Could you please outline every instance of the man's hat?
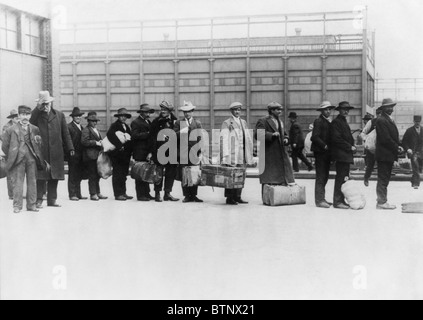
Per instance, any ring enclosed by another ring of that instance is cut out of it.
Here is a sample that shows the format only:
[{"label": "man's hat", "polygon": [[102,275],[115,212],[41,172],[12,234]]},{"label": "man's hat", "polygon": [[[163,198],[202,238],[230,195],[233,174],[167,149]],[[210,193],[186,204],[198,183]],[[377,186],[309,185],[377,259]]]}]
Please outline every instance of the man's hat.
[{"label": "man's hat", "polygon": [[190,112],[195,110],[196,108],[197,107],[193,105],[192,102],[188,101],[184,101],[184,106],[183,106],[179,109],[184,112]]},{"label": "man's hat", "polygon": [[422,120],[422,116],[414,116],[414,122],[421,122]]},{"label": "man's hat", "polygon": [[367,113],[363,119],[365,121],[369,120],[369,121],[374,119],[374,117],[372,115],[368,114]]},{"label": "man's hat", "polygon": [[290,119],[297,119],[298,117],[297,113],[295,112],[290,112],[289,116],[287,117]]},{"label": "man's hat", "polygon": [[173,112],[174,110],[174,106],[170,103],[167,101],[163,101],[162,103],[161,101],[160,107],[163,108],[167,109],[169,112]]},{"label": "man's hat", "polygon": [[243,104],[239,102],[236,102],[232,103],[229,107],[230,110],[239,109],[243,107]]},{"label": "man's hat", "polygon": [[129,119],[133,117],[132,116],[126,108],[123,108],[119,109],[117,114],[116,114],[113,116],[117,118],[123,116]]},{"label": "man's hat", "polygon": [[98,122],[100,121],[97,117],[97,113],[95,112],[89,112],[87,118],[86,116],[86,120],[94,122]]},{"label": "man's hat", "polygon": [[138,109],[137,113],[143,113],[141,112],[149,113],[153,113],[156,111],[148,106],[150,105],[146,103],[145,103],[141,105],[139,111]]},{"label": "man's hat", "polygon": [[51,98],[49,91],[41,91],[39,94],[39,98],[36,100],[35,101],[40,105],[45,103],[49,103],[54,101],[55,100],[52,96]]},{"label": "man's hat", "polygon": [[27,106],[23,105],[21,106],[19,106],[18,109],[18,113],[21,114],[31,114],[32,112],[31,108]]},{"label": "man's hat", "polygon": [[72,117],[81,117],[86,113],[81,112],[80,108],[76,107],[73,110],[71,115],[69,116]]},{"label": "man's hat", "polygon": [[271,102],[267,107],[269,111],[274,110],[281,110],[285,109],[283,107],[280,103],[275,102]]},{"label": "man's hat", "polygon": [[349,110],[356,109],[352,106],[351,106],[349,102],[345,101],[339,103],[338,107],[335,108],[336,111],[338,111],[342,109],[346,109]]},{"label": "man's hat", "polygon": [[10,113],[10,115],[6,118],[9,119],[13,119],[18,117],[19,115],[17,111],[13,109]]},{"label": "man's hat", "polygon": [[332,103],[328,101],[324,101],[317,110],[318,111],[322,111],[327,109],[331,109],[332,110],[336,108],[336,107],[331,104]]},{"label": "man's hat", "polygon": [[391,98],[387,98],[383,100],[382,105],[378,108],[381,109],[382,109],[386,107],[394,107],[398,104],[396,102],[395,104]]}]

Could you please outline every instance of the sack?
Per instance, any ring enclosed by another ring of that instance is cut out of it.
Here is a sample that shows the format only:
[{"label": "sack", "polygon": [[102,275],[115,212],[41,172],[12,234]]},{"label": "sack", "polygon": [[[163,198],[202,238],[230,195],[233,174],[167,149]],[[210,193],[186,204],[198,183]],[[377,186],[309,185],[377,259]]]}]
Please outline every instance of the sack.
[{"label": "sack", "polygon": [[116,148],[110,141],[107,137],[106,138],[102,140],[102,145],[104,153],[105,152],[110,152],[115,150]]},{"label": "sack", "polygon": [[298,205],[302,205],[306,204],[306,188],[298,185],[290,186],[280,186],[264,185],[263,194],[263,201],[264,205],[271,206],[279,206]]},{"label": "sack", "polygon": [[182,183],[183,187],[192,187],[199,186],[201,183],[201,178],[202,172],[200,166],[186,166],[188,167],[183,167],[182,172]]},{"label": "sack", "polygon": [[3,159],[1,160],[0,161],[0,179],[2,179],[6,177],[7,177],[6,162],[6,161],[7,160]]},{"label": "sack", "polygon": [[376,153],[377,134],[377,132],[378,131],[374,130],[367,136],[365,144],[365,149],[374,154]]},{"label": "sack", "polygon": [[244,188],[246,176],[246,168],[229,167],[214,165],[202,165],[201,170],[201,185],[228,189],[240,189]]},{"label": "sack", "polygon": [[131,177],[135,180],[142,181],[152,184],[157,184],[161,182],[163,177],[163,167],[155,165],[155,164],[148,162],[137,162],[132,169],[131,173]]},{"label": "sack", "polygon": [[360,185],[357,181],[349,180],[348,181],[344,183],[341,189],[341,190],[344,195],[346,200],[351,208],[351,209],[356,210],[361,210],[365,208],[366,204],[366,199],[363,193],[361,192],[362,188],[361,183]]},{"label": "sack", "polygon": [[99,174],[101,178],[106,179],[110,178],[113,174],[113,168],[112,163],[110,158],[106,153],[102,152],[100,152],[100,154],[97,160],[97,164],[98,174]]}]

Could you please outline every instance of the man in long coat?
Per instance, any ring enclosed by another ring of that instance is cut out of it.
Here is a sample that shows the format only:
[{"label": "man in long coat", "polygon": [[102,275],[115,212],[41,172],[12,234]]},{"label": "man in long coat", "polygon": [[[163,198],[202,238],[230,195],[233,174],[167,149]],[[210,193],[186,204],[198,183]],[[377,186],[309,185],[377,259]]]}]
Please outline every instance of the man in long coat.
[{"label": "man in long coat", "polygon": [[403,140],[403,147],[406,151],[410,159],[412,164],[413,174],[411,182],[414,189],[419,189],[421,182],[420,175],[422,171],[423,167],[423,127],[421,126],[422,116],[414,116],[414,126],[408,129],[405,134]]},{"label": "man in long coat", "polygon": [[[241,114],[243,105],[239,101],[231,104],[229,108],[232,116],[222,124],[221,147],[221,163],[228,166],[244,168],[253,163],[253,140],[248,128],[247,122],[241,118]],[[248,204],[249,203],[242,199],[242,193],[243,189],[225,189],[225,196],[227,199],[226,203],[229,205]]]},{"label": "man in long coat", "polygon": [[350,110],[354,109],[354,107],[350,106],[349,102],[341,102],[335,110],[339,111],[339,115],[331,124],[331,144],[332,160],[336,162],[336,175],[334,197],[334,207],[338,209],[349,209],[349,205],[345,201],[345,197],[341,190],[342,186],[350,175],[350,170],[351,164],[354,164],[354,154],[357,150],[355,146],[355,142],[351,132],[351,129],[346,118],[349,114]]},{"label": "man in long coat", "polygon": [[[13,126],[19,122],[19,115],[17,111],[16,110],[12,110],[7,118],[9,120],[3,128],[2,130],[2,134],[4,134],[7,130],[8,129]],[[13,200],[13,185],[12,180],[10,175],[8,173],[7,179],[7,183],[9,200]]]},{"label": "man in long coat", "polygon": [[289,144],[289,139],[287,134],[284,129],[284,125],[280,119],[283,109],[282,105],[276,102],[273,102],[268,105],[269,116],[260,119],[256,125],[256,134],[259,134],[258,130],[263,130],[265,133],[265,170],[260,176],[260,183],[264,186],[265,184],[272,185],[284,185],[286,186],[295,184],[294,174],[287,151],[287,147]]},{"label": "man in long coat", "polygon": [[388,188],[392,174],[394,164],[399,158],[399,154],[404,152],[400,142],[399,132],[398,128],[393,119],[392,115],[396,104],[393,100],[388,98],[389,99],[384,99],[381,107],[382,113],[381,117],[377,120],[376,125],[377,138],[376,147],[376,160],[378,163],[378,179],[377,190],[378,200],[377,209],[382,210],[395,210],[397,206],[388,204]]},{"label": "man in long coat", "polygon": [[[147,162],[151,160],[152,156],[153,141],[152,137],[150,116],[155,112],[148,104],[142,104],[138,113],[141,115],[131,123],[132,134],[133,152],[133,157],[135,161],[140,162]],[[149,183],[142,181],[135,180],[136,187],[137,199],[139,201],[147,202],[156,199],[150,195],[150,187]]]},{"label": "man in long coat", "polygon": [[292,151],[293,168],[295,172],[299,172],[299,167],[298,158],[307,166],[309,171],[313,171],[313,166],[304,154],[305,142],[303,131],[300,125],[297,120],[298,120],[298,116],[296,112],[291,112],[288,118],[290,119],[291,123],[289,134],[290,143]]},{"label": "man in long coat", "polygon": [[73,144],[70,136],[65,117],[62,112],[57,110],[52,107],[53,98],[47,90],[39,93],[38,106],[33,110],[30,123],[36,126],[40,129],[41,137],[43,142],[42,147],[43,156],[48,165],[48,169],[38,175],[37,188],[37,207],[42,209],[43,197],[47,191],[47,205],[50,207],[61,207],[57,202],[57,194],[58,182],[65,179],[64,162],[65,154],[72,156],[75,154]]},{"label": "man in long coat", "polygon": [[68,187],[69,197],[71,201],[87,200],[87,197],[82,197],[81,190],[81,182],[83,179],[85,168],[83,164],[83,146],[81,142],[82,138],[82,132],[84,128],[81,124],[81,120],[84,113],[77,107],[75,107],[70,117],[72,117],[72,122],[68,124],[68,128],[72,141],[75,150],[75,154],[73,157],[69,157],[68,162],[69,166],[68,183]]}]

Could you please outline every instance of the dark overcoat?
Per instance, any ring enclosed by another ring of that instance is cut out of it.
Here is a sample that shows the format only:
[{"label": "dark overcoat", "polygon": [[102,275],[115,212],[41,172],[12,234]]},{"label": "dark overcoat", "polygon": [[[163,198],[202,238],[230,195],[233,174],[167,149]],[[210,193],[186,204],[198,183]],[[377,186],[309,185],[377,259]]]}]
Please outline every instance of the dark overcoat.
[{"label": "dark overcoat", "polygon": [[400,140],[399,133],[398,129],[394,121],[387,114],[383,113],[381,117],[377,119],[376,126],[377,137],[376,148],[376,160],[383,162],[394,162],[398,161],[399,155]]},{"label": "dark overcoat", "polygon": [[59,111],[52,108],[50,113],[48,114],[35,108],[32,113],[30,123],[38,127],[39,128],[42,140],[42,152],[44,159],[51,165],[51,174],[46,172],[39,174],[38,179],[41,180],[64,180],[65,176],[64,163],[65,153],[69,153],[74,150],[73,144],[69,132],[65,117],[62,112]]},{"label": "dark overcoat", "polygon": [[139,117],[131,123],[132,135],[131,133],[132,138],[133,150],[133,157],[135,161],[145,161],[149,154],[152,153],[153,141],[151,133],[151,121]]},{"label": "dark overcoat", "polygon": [[305,141],[303,132],[301,126],[296,122],[291,125],[289,135],[290,143],[292,147],[296,144],[296,149],[303,149],[305,146],[304,141]]},{"label": "dark overcoat", "polygon": [[351,129],[347,121],[346,117],[339,115],[331,124],[330,128],[331,138],[331,152],[332,160],[337,162],[348,163],[354,164],[354,154],[352,148],[355,144]]},{"label": "dark overcoat", "polygon": [[82,139],[82,131],[85,127],[81,126],[81,131],[78,127],[74,122],[72,122],[68,124],[68,128],[72,141],[74,147],[75,155],[74,157],[70,157],[68,160],[73,162],[78,163],[82,162],[83,154],[83,146],[81,141]]},{"label": "dark overcoat", "polygon": [[83,129],[81,137],[81,144],[83,147],[83,160],[84,162],[88,162],[93,160],[97,160],[102,149],[102,147],[98,146],[97,147],[97,142],[101,141],[102,139],[101,134],[96,134],[92,127],[88,126],[87,127]]},{"label": "dark overcoat", "polygon": [[410,128],[406,131],[406,132],[403,139],[403,148],[407,151],[411,149],[419,158],[423,158],[423,127],[420,128],[420,134],[419,134],[414,126]]},{"label": "dark overcoat", "polygon": [[[119,120],[112,124],[108,132],[107,133],[107,137],[109,140],[116,148],[115,150],[109,153],[111,157],[120,162],[125,163],[129,163],[130,159],[132,155],[133,145],[132,141],[128,141],[127,143],[123,144],[119,139],[116,134],[118,132],[126,133],[130,135],[132,139],[131,132],[131,128],[126,123],[122,124]],[[126,132],[123,127],[124,125],[126,129]]]},{"label": "dark overcoat", "polygon": [[[265,184],[286,185],[290,183],[295,183],[294,175],[291,163],[284,143],[284,139],[288,139],[288,136],[284,130],[282,122],[279,120],[280,128],[278,129],[271,116],[260,119],[256,125],[256,135],[258,130],[265,130],[265,170],[260,177],[260,183]],[[273,137],[275,132],[279,132],[280,136],[279,138]]]},{"label": "dark overcoat", "polygon": [[[330,152],[330,146],[331,142],[330,133],[330,127],[331,123],[327,120],[326,120],[322,114],[318,119],[316,119],[314,123],[314,127],[311,139],[312,143],[311,151],[318,153],[326,153]],[[328,150],[325,150],[326,145],[328,148]]]},{"label": "dark overcoat", "polygon": [[160,116],[155,119],[152,123],[151,128],[151,137],[153,141],[152,150],[153,156],[153,160],[157,165],[158,163],[157,154],[159,149],[167,142],[163,141],[158,141],[158,137],[161,130],[169,129],[174,131],[175,123],[177,119],[173,113],[171,113],[169,118],[164,118]]}]

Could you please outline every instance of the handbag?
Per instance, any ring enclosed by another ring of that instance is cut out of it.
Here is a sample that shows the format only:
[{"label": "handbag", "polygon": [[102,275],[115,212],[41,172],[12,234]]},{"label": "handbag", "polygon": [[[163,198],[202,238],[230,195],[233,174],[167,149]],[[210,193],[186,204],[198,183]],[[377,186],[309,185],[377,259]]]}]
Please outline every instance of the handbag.
[{"label": "handbag", "polygon": [[152,184],[157,184],[161,182],[163,177],[163,167],[162,167],[150,162],[137,162],[134,166],[131,171],[131,177],[135,180],[141,181]]}]

